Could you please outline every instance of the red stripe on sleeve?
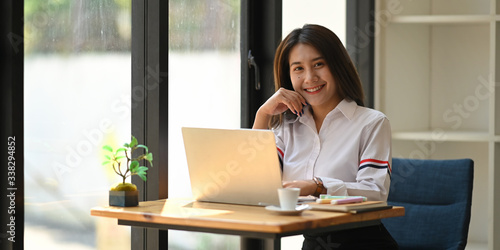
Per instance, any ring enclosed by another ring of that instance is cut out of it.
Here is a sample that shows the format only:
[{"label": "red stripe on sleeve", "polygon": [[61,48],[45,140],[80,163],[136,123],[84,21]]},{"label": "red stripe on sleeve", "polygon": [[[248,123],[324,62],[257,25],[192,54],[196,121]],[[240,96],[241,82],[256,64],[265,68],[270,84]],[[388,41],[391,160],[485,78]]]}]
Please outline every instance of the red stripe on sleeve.
[{"label": "red stripe on sleeve", "polygon": [[284,156],[284,155],[283,151],[279,148],[277,146],[277,149],[282,159]]},{"label": "red stripe on sleeve", "polygon": [[372,162],[377,163],[388,164],[388,161],[383,161],[375,159],[364,159],[366,160],[362,160],[360,163],[360,165],[366,162]]},{"label": "red stripe on sleeve", "polygon": [[389,172],[392,173],[392,169],[388,161],[383,161],[375,159],[364,159],[366,160],[362,160],[359,165],[361,166],[362,165],[365,163],[369,162],[374,163],[382,164],[387,165],[388,169]]}]

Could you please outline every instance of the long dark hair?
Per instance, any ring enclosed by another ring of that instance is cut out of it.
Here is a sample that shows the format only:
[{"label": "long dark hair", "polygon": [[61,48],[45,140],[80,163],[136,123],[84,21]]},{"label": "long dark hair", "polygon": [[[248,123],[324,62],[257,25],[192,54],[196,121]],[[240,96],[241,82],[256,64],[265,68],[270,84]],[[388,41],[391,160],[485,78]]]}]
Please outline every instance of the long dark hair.
[{"label": "long dark hair", "polygon": [[[274,60],[274,78],[276,91],[282,88],[293,90],[289,69],[289,55],[292,48],[298,44],[305,44],[315,47],[324,58],[336,82],[341,99],[347,98],[353,100],[360,106],[364,106],[364,96],[360,79],[356,69],[353,64],[345,48],[338,37],[330,30],[320,25],[306,24],[301,28],[295,29],[286,37],[282,41],[277,48]],[[273,116],[270,123],[270,127],[275,127],[280,126],[283,120],[283,114]]]}]

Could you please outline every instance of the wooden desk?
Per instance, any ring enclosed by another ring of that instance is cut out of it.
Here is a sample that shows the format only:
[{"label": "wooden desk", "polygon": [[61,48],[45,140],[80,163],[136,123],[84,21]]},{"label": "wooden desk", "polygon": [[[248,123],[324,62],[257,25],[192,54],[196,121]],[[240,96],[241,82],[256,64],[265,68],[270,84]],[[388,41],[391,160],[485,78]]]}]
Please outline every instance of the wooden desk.
[{"label": "wooden desk", "polygon": [[[236,235],[242,236],[242,249],[257,249],[256,245],[264,244],[263,248],[280,249],[280,238],[282,237],[307,233],[315,233],[380,224],[380,219],[404,215],[404,207],[395,207],[391,209],[354,214],[307,210],[298,216],[289,216],[279,215],[267,210],[263,207],[214,203],[200,202],[184,199],[169,199],[163,200],[140,202],[138,207],[99,207],[91,209],[91,215],[118,219],[118,224],[131,226],[164,229],[184,230],[191,231]],[[257,239],[265,239],[264,243]]]}]

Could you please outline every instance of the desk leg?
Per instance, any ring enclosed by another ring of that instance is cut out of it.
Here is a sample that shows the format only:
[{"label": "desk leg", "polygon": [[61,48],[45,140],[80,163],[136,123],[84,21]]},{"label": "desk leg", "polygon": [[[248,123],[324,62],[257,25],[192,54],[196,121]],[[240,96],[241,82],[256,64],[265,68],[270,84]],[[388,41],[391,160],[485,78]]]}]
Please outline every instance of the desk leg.
[{"label": "desk leg", "polygon": [[255,250],[259,249],[264,250],[280,250],[281,248],[281,238],[268,239],[264,239],[252,238],[241,236],[241,242],[240,240],[241,250]]}]

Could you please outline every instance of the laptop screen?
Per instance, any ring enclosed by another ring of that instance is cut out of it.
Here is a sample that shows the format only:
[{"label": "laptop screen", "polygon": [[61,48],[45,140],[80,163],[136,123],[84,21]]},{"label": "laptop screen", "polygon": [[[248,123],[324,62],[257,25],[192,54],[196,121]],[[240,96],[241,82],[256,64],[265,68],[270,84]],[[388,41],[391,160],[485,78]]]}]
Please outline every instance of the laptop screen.
[{"label": "laptop screen", "polygon": [[276,147],[274,134],[268,130],[234,129],[223,129],[191,128],[183,127],[182,131],[193,196],[197,201],[203,201],[253,205],[279,205],[277,189],[282,187],[280,166]]}]

